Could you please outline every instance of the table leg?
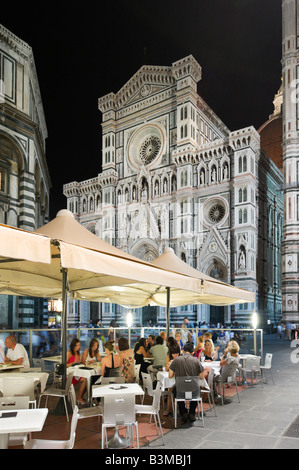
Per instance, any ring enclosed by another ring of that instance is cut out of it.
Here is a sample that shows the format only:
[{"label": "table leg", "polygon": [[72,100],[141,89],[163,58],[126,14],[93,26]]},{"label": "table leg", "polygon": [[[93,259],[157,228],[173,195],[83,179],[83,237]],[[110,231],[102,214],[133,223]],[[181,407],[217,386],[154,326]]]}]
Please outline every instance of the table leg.
[{"label": "table leg", "polygon": [[0,449],[6,449],[8,448],[8,444],[9,434],[0,434]]}]

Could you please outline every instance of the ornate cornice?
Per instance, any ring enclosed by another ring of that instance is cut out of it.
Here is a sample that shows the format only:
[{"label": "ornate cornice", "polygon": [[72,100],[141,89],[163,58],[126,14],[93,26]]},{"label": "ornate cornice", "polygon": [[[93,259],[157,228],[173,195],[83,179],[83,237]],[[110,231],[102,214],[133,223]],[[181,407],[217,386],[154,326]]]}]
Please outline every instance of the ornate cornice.
[{"label": "ornate cornice", "polygon": [[6,28],[2,25],[0,23],[0,41],[2,41],[7,44],[8,47],[16,53],[23,58],[27,60],[31,59],[32,55],[33,55],[32,50],[32,49],[27,43],[23,41]]},{"label": "ornate cornice", "polygon": [[103,113],[110,111],[117,111],[134,102],[142,100],[154,94],[175,86],[177,81],[187,76],[191,76],[197,83],[201,78],[201,67],[191,54],[187,57],[173,63],[172,66],[158,66],[146,65],[142,66],[120,90],[116,94],[112,92],[98,99],[98,104],[99,110]]}]

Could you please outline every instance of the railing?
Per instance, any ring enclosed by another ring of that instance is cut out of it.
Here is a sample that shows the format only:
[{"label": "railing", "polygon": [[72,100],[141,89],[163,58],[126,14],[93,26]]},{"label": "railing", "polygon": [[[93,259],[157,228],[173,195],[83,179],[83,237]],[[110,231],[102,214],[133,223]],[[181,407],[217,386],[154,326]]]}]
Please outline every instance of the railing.
[{"label": "railing", "polygon": [[[5,350],[4,342],[6,337],[10,335],[14,335],[18,343],[21,343],[26,348],[31,365],[34,358],[44,358],[52,356],[61,355],[62,350],[61,339],[61,329],[27,329],[25,330],[0,330],[0,362],[2,359],[2,351]],[[81,345],[81,355],[88,347],[90,342],[94,337],[99,340],[99,346],[100,353],[104,353],[104,345],[107,340],[114,340],[117,344],[119,337],[125,337],[128,341],[129,345],[133,349],[136,342],[142,337],[148,338],[149,335],[157,336],[166,329],[155,327],[133,327],[129,328],[122,327],[118,328],[73,328],[67,329],[67,346],[68,348],[73,338],[79,338]],[[263,362],[263,329],[208,329],[206,327],[203,329],[197,328],[191,329],[181,328],[170,328],[170,335],[174,336],[176,332],[180,332],[184,344],[188,338],[188,331],[192,336],[192,341],[197,345],[197,338],[207,331],[211,332],[213,336],[215,346],[219,346],[222,353],[229,341],[237,334],[241,337],[240,353],[260,355]]]}]

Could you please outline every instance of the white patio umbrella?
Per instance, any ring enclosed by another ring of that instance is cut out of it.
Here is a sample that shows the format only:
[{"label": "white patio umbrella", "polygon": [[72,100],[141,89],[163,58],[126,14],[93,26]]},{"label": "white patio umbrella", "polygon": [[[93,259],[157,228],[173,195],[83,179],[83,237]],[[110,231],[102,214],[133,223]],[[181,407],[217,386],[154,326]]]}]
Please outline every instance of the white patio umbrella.
[{"label": "white patio umbrella", "polygon": [[[200,294],[192,292],[175,290],[169,291],[166,299],[167,315],[167,333],[169,336],[170,316],[170,307],[175,307],[184,305],[201,304],[205,304],[217,306],[222,306],[245,303],[251,303],[255,302],[255,295],[254,293],[223,282],[209,276],[190,266],[176,255],[173,249],[168,247],[161,256],[152,262],[153,265],[175,273],[187,276],[191,279],[197,279],[201,281],[202,286],[202,290]],[[165,300],[165,298],[160,298],[160,293],[156,293],[155,298],[156,302]]]},{"label": "white patio umbrella", "polygon": [[[145,305],[168,305],[171,292],[170,306],[181,301],[180,305],[191,303],[208,303],[207,294],[212,295],[212,285],[208,294],[203,279],[159,267],[134,257],[105,242],[78,223],[69,211],[61,210],[55,219],[32,233],[5,226],[0,226],[0,293],[11,295],[21,295],[51,298],[62,298],[63,308],[63,336],[62,340],[63,350],[63,362],[66,363],[67,296],[69,291],[74,298],[115,303],[129,307],[141,307]],[[241,298],[235,298],[234,291],[230,290],[232,286],[227,286],[227,303],[241,302]],[[39,247],[38,256],[34,254],[33,242]],[[243,303],[246,297],[244,290]]]},{"label": "white patio umbrella", "polygon": [[[124,305],[146,305],[150,300],[151,294],[163,286],[170,286],[175,289],[184,284],[186,289],[200,290],[200,282],[196,280],[192,283],[186,278],[153,266],[118,249],[101,240],[79,224],[68,211],[61,211],[55,219],[33,233],[6,226],[0,224],[0,293],[10,295],[61,298],[63,306],[62,319],[62,330],[63,364],[66,364],[67,295],[70,291],[74,297],[78,294],[78,298],[85,298],[79,291],[84,288],[88,292],[91,287],[100,289],[95,300],[118,303]],[[140,283],[140,290],[129,287],[127,291],[125,285]],[[107,286],[115,295],[109,299],[105,290]],[[152,286],[146,290],[142,289],[145,284]]]}]

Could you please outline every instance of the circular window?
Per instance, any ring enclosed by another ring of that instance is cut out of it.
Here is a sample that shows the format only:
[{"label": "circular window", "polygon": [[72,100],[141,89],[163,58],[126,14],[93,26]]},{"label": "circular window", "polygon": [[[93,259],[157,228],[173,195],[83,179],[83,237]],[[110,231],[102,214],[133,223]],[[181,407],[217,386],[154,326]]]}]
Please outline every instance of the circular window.
[{"label": "circular window", "polygon": [[208,215],[209,220],[213,223],[218,223],[224,218],[225,214],[225,209],[223,205],[216,203],[218,204],[214,204],[209,210]]},{"label": "circular window", "polygon": [[163,130],[160,126],[153,124],[146,124],[138,128],[129,138],[127,145],[127,156],[129,165],[133,168],[137,170],[144,166],[152,167],[156,164],[163,153],[165,145],[165,138]]},{"label": "circular window", "polygon": [[157,156],[160,150],[161,146],[161,140],[156,136],[148,136],[141,145],[140,150],[140,154],[139,152],[141,162],[145,165],[146,165],[152,162]]},{"label": "circular window", "polygon": [[228,214],[228,210],[227,206],[226,201],[215,197],[208,200],[204,203],[203,212],[204,218],[207,224],[209,225],[213,224],[214,225],[220,224],[224,221]]}]

